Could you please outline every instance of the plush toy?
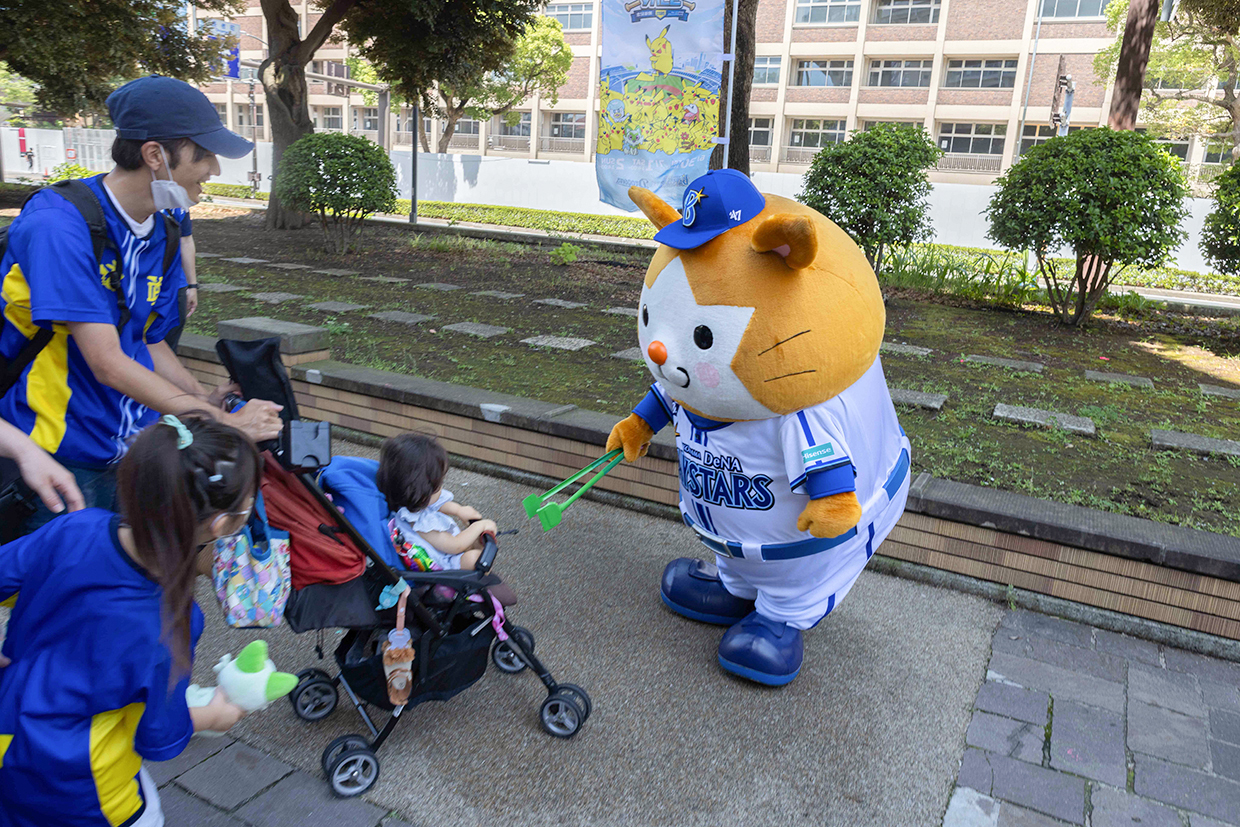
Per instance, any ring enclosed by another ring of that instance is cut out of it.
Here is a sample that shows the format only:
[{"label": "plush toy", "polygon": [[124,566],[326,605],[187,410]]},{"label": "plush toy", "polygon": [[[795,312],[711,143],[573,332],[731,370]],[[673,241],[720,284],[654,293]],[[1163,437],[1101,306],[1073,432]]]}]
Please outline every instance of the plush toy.
[{"label": "plush toy", "polygon": [[[261,710],[277,699],[286,695],[296,687],[299,679],[295,675],[276,671],[275,665],[268,657],[268,648],[265,641],[257,640],[245,646],[235,660],[228,654],[223,655],[213,669],[217,675],[218,688],[223,691],[230,702],[244,709],[247,713]],[[201,687],[192,683],[187,690],[187,704],[192,707],[208,705],[215,693],[216,687]]]},{"label": "plush toy", "polygon": [[876,277],[860,249],[839,227],[811,208],[778,196],[761,194],[743,173],[719,169],[696,179],[686,190],[681,214],[647,190],[633,187],[628,194],[657,228],[660,245],[647,271],[639,307],[639,347],[656,382],[630,416],[613,426],[606,449],[622,448],[628,462],[644,455],[655,432],[670,423],[675,429],[680,472],[680,506],[683,519],[714,554],[713,562],[681,557],[667,565],[661,584],[662,599],[672,610],[694,620],[730,626],[719,644],[718,660],[726,671],[768,685],[785,685],[798,675],[803,658],[802,631],[816,625],[839,604],[903,511],[909,486],[910,446],[898,422],[878,357],[886,315]]}]

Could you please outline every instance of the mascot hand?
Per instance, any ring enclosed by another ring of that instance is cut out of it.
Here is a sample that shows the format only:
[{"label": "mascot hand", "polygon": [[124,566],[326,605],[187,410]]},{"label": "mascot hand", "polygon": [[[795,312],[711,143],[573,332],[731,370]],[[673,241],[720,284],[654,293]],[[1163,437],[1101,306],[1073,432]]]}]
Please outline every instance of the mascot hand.
[{"label": "mascot hand", "polygon": [[646,454],[654,433],[647,423],[635,414],[630,414],[627,418],[617,423],[613,428],[609,436],[605,450],[609,452],[617,448],[623,448],[625,460],[632,463],[638,458]]},{"label": "mascot hand", "polygon": [[813,536],[821,538],[830,538],[839,536],[857,525],[862,515],[862,510],[855,493],[851,491],[811,500],[798,518],[797,527],[799,531],[809,531]]}]

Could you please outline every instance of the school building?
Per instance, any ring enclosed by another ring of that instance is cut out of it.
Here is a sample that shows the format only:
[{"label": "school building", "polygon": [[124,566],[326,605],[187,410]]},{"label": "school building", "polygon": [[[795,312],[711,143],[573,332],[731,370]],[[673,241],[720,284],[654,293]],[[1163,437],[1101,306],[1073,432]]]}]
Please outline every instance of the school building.
[{"label": "school building", "polygon": [[[1113,88],[1093,74],[1093,56],[1114,41],[1102,15],[1106,0],[761,0],[757,15],[756,55],[748,130],[752,170],[801,174],[818,148],[878,122],[922,123],[946,153],[930,177],[937,182],[989,184],[1024,151],[1054,134],[1049,122],[1061,58],[1075,85],[1071,128],[1105,125]],[[512,126],[500,119],[458,122],[449,152],[591,162],[597,135],[597,81],[601,48],[598,2],[550,2],[543,12],[560,20],[574,55],[572,69],[555,105],[536,96],[520,109],[520,122]],[[390,148],[413,143],[413,117],[409,108],[387,118],[387,135],[381,136],[379,110],[358,92],[324,79],[309,82],[311,116],[317,129],[362,134]],[[252,109],[245,79],[203,86],[229,128],[260,140],[269,140],[260,85]],[[1187,164],[1192,178],[1204,181],[1220,171],[1225,147],[1202,137],[1165,143]],[[246,14],[233,19],[241,28],[241,58],[262,60],[267,36],[259,0],[247,0]],[[329,77],[347,77],[348,43],[328,43],[318,52],[308,70]],[[308,0],[292,0],[304,33],[309,31],[320,15]],[[442,133],[441,123],[425,117],[423,127],[431,137]]]}]

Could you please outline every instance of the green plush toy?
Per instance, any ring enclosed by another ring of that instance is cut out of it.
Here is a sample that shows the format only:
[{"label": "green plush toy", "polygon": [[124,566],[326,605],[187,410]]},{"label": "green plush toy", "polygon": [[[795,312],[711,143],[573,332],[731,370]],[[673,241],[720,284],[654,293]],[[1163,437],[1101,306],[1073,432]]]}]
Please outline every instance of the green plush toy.
[{"label": "green plush toy", "polygon": [[[265,641],[257,640],[247,645],[235,659],[226,653],[213,668],[218,677],[218,689],[222,690],[230,702],[250,713],[265,708],[273,701],[288,694],[299,683],[296,675],[277,671],[275,665],[268,657],[268,648]],[[187,702],[190,707],[206,706],[215,694],[216,687],[203,687],[193,684],[187,688]]]}]

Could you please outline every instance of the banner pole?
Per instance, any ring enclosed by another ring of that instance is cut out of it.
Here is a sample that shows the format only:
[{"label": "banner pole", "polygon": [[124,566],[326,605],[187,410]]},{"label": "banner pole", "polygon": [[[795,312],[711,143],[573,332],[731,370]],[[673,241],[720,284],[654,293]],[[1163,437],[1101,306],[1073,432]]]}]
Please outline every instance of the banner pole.
[{"label": "banner pole", "polygon": [[731,52],[724,57],[729,57],[729,88],[727,100],[726,121],[726,129],[722,143],[725,149],[724,154],[722,168],[729,169],[730,141],[733,132],[731,123],[737,47],[736,43],[738,23],[738,0],[732,0],[732,10],[731,33],[729,44]]}]

